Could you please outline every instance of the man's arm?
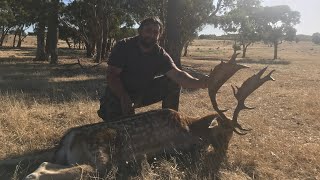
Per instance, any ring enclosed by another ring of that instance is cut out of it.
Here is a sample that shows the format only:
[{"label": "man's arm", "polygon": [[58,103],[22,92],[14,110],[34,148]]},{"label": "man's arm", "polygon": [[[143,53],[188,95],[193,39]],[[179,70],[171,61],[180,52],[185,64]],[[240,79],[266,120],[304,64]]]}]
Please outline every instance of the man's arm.
[{"label": "man's arm", "polygon": [[175,66],[174,67],[174,68],[167,72],[166,75],[168,77],[172,80],[174,81],[181,86],[185,88],[207,88],[208,86],[208,78],[206,78],[198,79],[193,77],[189,74],[186,72],[179,69]]},{"label": "man's arm", "polygon": [[108,65],[107,70],[107,82],[108,86],[111,90],[119,99],[121,104],[122,110],[122,111],[125,115],[133,113],[132,102],[120,79],[120,74],[122,71],[122,69],[111,65]]}]

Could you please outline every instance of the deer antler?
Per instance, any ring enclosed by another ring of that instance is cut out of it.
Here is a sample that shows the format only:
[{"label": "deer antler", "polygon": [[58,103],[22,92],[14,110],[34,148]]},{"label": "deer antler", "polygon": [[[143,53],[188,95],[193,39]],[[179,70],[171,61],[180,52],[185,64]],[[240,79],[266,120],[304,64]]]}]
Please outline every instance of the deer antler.
[{"label": "deer antler", "polygon": [[234,132],[235,132],[240,135],[245,135],[246,133],[239,132],[235,129],[237,128],[242,131],[249,131],[252,129],[245,129],[241,127],[241,126],[237,121],[238,116],[241,110],[246,109],[255,109],[253,108],[247,107],[244,103],[247,97],[255,91],[255,90],[261,86],[266,82],[270,80],[274,81],[274,80],[271,76],[271,74],[276,70],[272,70],[269,74],[262,78],[261,77],[265,71],[266,71],[267,67],[265,67],[256,74],[249,78],[242,84],[240,88],[238,87],[232,87],[234,95],[238,102],[238,103],[234,111],[233,117],[232,121],[234,125]]},{"label": "deer antler", "polygon": [[[209,85],[208,89],[210,98],[214,109],[218,113],[222,120],[226,120],[228,119],[224,114],[223,112],[227,111],[225,110],[220,110],[217,103],[216,99],[216,95],[221,86],[229,79],[239,70],[245,68],[249,68],[246,66],[240,65],[236,63],[236,58],[239,53],[235,53],[227,63],[223,62],[223,61],[212,70],[211,71],[209,77]],[[220,122],[221,124],[221,119]]]}]

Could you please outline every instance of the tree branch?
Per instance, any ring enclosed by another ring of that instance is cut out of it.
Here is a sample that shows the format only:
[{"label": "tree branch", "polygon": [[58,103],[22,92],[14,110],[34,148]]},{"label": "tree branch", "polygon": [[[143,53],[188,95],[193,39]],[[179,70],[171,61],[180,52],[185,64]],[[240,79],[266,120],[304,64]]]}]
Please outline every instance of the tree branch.
[{"label": "tree branch", "polygon": [[222,0],[218,0],[216,7],[214,11],[209,17],[211,18],[217,14],[220,9],[222,5]]}]

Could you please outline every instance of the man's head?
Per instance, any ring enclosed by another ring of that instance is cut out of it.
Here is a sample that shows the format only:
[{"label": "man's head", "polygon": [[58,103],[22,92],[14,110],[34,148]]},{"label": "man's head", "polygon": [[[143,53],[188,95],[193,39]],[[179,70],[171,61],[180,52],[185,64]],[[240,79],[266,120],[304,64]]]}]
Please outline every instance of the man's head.
[{"label": "man's head", "polygon": [[141,39],[140,40],[141,46],[142,44],[145,48],[149,48],[153,46],[157,43],[160,36],[162,32],[162,25],[161,21],[157,18],[151,17],[153,18],[148,18],[142,21],[140,26],[138,29],[139,35]]}]

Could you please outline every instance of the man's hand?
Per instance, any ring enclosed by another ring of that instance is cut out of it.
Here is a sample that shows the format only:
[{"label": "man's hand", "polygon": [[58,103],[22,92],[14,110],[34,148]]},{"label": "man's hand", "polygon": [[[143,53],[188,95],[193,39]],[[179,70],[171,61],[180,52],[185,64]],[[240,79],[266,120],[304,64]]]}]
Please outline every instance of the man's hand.
[{"label": "man's hand", "polygon": [[181,86],[185,88],[207,88],[208,86],[208,76],[205,76],[199,79],[196,78],[192,76],[186,72],[181,70],[176,67],[166,73],[166,76],[170,78],[170,79],[174,81]]},{"label": "man's hand", "polygon": [[127,95],[123,96],[120,99],[121,106],[123,115],[130,115],[134,114],[134,108],[132,106],[132,102],[129,96]]}]

